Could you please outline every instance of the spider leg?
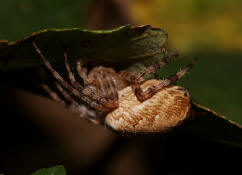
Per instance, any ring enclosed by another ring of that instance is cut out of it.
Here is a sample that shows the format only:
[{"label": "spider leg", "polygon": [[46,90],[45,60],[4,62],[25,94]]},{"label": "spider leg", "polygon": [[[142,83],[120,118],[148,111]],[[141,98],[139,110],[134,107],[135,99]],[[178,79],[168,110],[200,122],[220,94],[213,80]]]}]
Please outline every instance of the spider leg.
[{"label": "spider leg", "polygon": [[79,73],[79,75],[85,78],[88,85],[84,88],[83,93],[87,96],[93,99],[98,103],[102,105],[102,111],[107,112],[112,111],[112,110],[117,108],[118,106],[118,94],[115,86],[114,83],[109,74],[104,71],[100,70],[102,72],[99,72],[93,77],[92,78],[88,77],[85,73],[83,76],[83,73],[80,65],[81,65],[80,61],[78,61],[77,64],[77,69]]},{"label": "spider leg", "polygon": [[[52,74],[60,84],[72,93],[72,94],[88,103],[88,104],[92,104],[92,102],[90,102],[90,99],[88,97],[91,97],[95,100],[98,100],[98,97],[94,96],[95,92],[91,91],[92,90],[87,91],[88,93],[83,94],[81,90],[81,92],[77,89],[73,88],[69,83],[60,76],[58,72],[53,69],[50,63],[46,60],[44,56],[38,47],[33,41],[32,43],[35,49],[40,56],[42,60],[48,69],[50,70]],[[72,79],[74,76],[72,77],[73,74],[70,71],[69,73],[69,77],[70,75],[73,82],[74,84],[74,80]],[[69,64],[66,64],[67,69],[69,68]],[[86,97],[84,96],[89,96],[87,97]]]},{"label": "spider leg", "polygon": [[[97,89],[95,89],[88,87],[80,90],[80,86],[78,89],[74,88],[64,79],[60,76],[58,72],[53,69],[51,65],[45,58],[41,51],[38,47],[33,41],[32,44],[36,51],[40,56],[42,60],[46,66],[51,72],[52,74],[60,84],[64,87],[74,95],[82,100],[88,104],[92,107],[100,111],[106,112],[112,110],[112,108],[105,108],[106,102],[106,98],[101,96],[97,93]],[[77,82],[76,82],[73,74],[70,70],[70,68],[68,62],[67,57],[65,54],[65,59],[67,71],[68,71],[70,80],[73,85],[78,86]]]},{"label": "spider leg", "polygon": [[69,78],[71,82],[71,83],[75,89],[78,89],[78,91],[82,91],[83,89],[82,85],[78,82],[76,80],[73,73],[72,73],[68,60],[67,54],[68,53],[64,52],[65,64],[69,77]]},{"label": "spider leg", "polygon": [[[126,72],[122,72],[121,75],[122,76],[127,79],[130,83],[130,84],[137,83],[139,84],[143,82],[144,80],[143,78],[145,75],[153,73],[160,68],[165,66],[165,65],[169,63],[173,60],[178,56],[177,54],[173,54],[173,55],[168,56],[170,57],[165,58],[165,60],[160,61],[146,68],[137,74]],[[167,51],[162,51],[165,52]]]},{"label": "spider leg", "polygon": [[[56,86],[65,99],[71,103],[70,108],[70,110],[79,116],[79,117],[87,119],[90,122],[96,124],[100,124],[100,121],[97,120],[97,117],[95,112],[91,110],[89,110],[86,106],[82,105],[80,105],[63,89],[56,81]],[[51,96],[53,100],[59,103],[65,107],[67,107],[67,105],[65,101],[60,98],[58,94],[49,88],[46,84],[42,84],[43,89]],[[89,118],[90,117],[92,118]]]},{"label": "spider leg", "polygon": [[100,89],[100,92],[101,96],[111,99],[113,99],[118,97],[118,94],[115,86],[113,81],[111,77],[108,73],[102,72],[99,73],[101,74],[97,74],[96,77],[97,81],[97,85]]},{"label": "spider leg", "polygon": [[97,114],[93,111],[89,109],[84,105],[81,105],[76,102],[68,93],[68,92],[65,91],[58,82],[56,82],[56,86],[59,91],[64,98],[68,101],[69,101],[71,105],[70,106],[70,110],[79,116],[79,117],[84,118],[91,122],[95,124],[100,124],[100,122],[97,118]]},{"label": "spider leg", "polygon": [[59,95],[49,88],[49,86],[45,84],[42,84],[43,89],[46,91],[53,100],[59,103],[65,107],[67,106],[66,102],[59,97]]},{"label": "spider leg", "polygon": [[[69,80],[70,78],[71,83],[74,87],[76,89],[79,91],[83,92],[85,96],[86,96],[101,103],[101,105],[104,105],[105,107],[105,101],[104,101],[106,96],[105,95],[106,92],[104,87],[102,83],[100,83],[101,87],[102,90],[104,94],[100,95],[97,90],[97,89],[86,88],[84,93],[83,87],[77,82],[74,76],[74,75],[71,70],[68,62],[68,58],[66,53],[64,53],[65,61],[66,68],[69,75]],[[81,60],[77,61],[77,69],[80,73],[86,82],[86,84],[91,84],[92,81],[89,80],[86,74],[86,70],[84,69],[81,69],[81,65],[80,61]],[[82,99],[85,98],[85,101],[88,103],[90,103],[90,100],[88,98],[82,97]],[[92,103],[95,107],[99,109],[101,107],[96,104],[98,103],[94,104]],[[99,81],[103,81],[98,77],[97,77]],[[84,70],[84,72],[82,71]]]},{"label": "spider leg", "polygon": [[111,91],[111,98],[114,99],[118,100],[118,92],[115,86],[114,82],[111,78],[110,75],[107,75],[107,79],[110,91]]},{"label": "spider leg", "polygon": [[112,111],[112,110],[117,108],[118,106],[118,93],[113,81],[112,80],[110,76],[110,75],[102,73],[97,75],[97,86],[99,90],[96,91],[98,96],[102,97],[98,100],[103,106],[103,108],[107,110],[108,111]]},{"label": "spider leg", "polygon": [[88,78],[87,73],[87,69],[81,66],[82,65],[80,59],[79,61],[78,59],[76,68],[79,75],[83,80],[84,84],[84,85],[88,85],[92,83],[94,81],[89,79]]},{"label": "spider leg", "polygon": [[[104,82],[104,78],[99,76],[101,75],[99,73],[96,78],[98,83],[99,89],[100,87],[101,93],[97,87],[94,92],[91,88],[85,88],[83,92],[84,92],[84,94],[100,102],[105,105],[105,99],[107,96],[107,92],[105,86],[103,82]],[[83,80],[85,85],[93,85],[94,80],[93,79],[89,79],[87,75],[87,71],[86,69],[81,67],[81,62],[79,59],[77,62],[77,66],[76,68],[79,75]]]},{"label": "spider leg", "polygon": [[133,84],[131,85],[133,90],[134,90],[135,94],[139,101],[143,102],[151,97],[157,92],[162,89],[171,85],[184,76],[186,72],[190,70],[195,64],[197,59],[194,59],[193,62],[180,71],[166,79],[162,81],[157,85],[149,88],[145,91],[142,90],[139,84]]},{"label": "spider leg", "polygon": [[[104,108],[110,108],[110,110],[117,107],[117,104],[118,94],[114,84],[109,75],[107,75],[102,72],[103,73],[97,74],[96,79],[96,83],[98,84],[94,84],[99,88],[96,88],[95,93],[90,89],[86,88],[84,93],[88,96],[89,96],[96,100],[103,105]],[[76,68],[79,75],[83,80],[85,85],[93,85],[94,81],[95,83],[94,79],[92,79],[88,78],[86,69],[81,67],[81,61],[79,60],[78,59]],[[109,106],[110,107],[107,107],[108,101],[111,101],[109,100],[113,100],[113,107]],[[111,96],[110,94],[111,91]]]},{"label": "spider leg", "polygon": [[[99,86],[100,86],[102,96],[103,96],[109,99],[118,99],[118,93],[114,83],[111,76],[110,75],[106,73],[102,73],[101,75],[97,75],[98,85]],[[102,77],[99,76],[103,75],[102,76]]]},{"label": "spider leg", "polygon": [[53,69],[51,65],[45,58],[41,51],[38,47],[33,41],[32,44],[34,47],[36,51],[40,56],[42,60],[46,66],[51,72],[52,74],[56,79],[56,81],[57,79],[59,83],[60,81],[60,84],[70,91],[72,94],[78,97],[82,96],[81,95],[79,91],[74,88],[64,79],[60,76],[58,72]]},{"label": "spider leg", "polygon": [[104,82],[105,82],[105,78],[100,76],[103,74],[98,74],[96,78],[97,80],[97,84],[95,85],[99,88],[97,89],[100,89],[99,92],[100,90],[100,94],[104,97],[107,97],[108,95],[106,94],[108,94],[106,86]]}]

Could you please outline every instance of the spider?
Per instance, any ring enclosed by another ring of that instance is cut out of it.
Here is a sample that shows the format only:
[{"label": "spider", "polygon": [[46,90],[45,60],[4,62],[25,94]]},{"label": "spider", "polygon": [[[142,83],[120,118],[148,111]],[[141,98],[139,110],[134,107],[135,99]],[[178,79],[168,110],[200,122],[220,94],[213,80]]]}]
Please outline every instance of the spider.
[{"label": "spider", "polygon": [[52,74],[56,80],[55,84],[59,92],[57,93],[44,84],[42,86],[52,98],[54,100],[60,103],[82,118],[88,119],[91,123],[105,125],[116,131],[121,132],[141,133],[158,132],[166,131],[166,130],[175,126],[189,116],[191,105],[189,93],[186,89],[180,86],[174,85],[174,83],[182,77],[194,66],[196,59],[190,64],[175,74],[166,79],[153,79],[145,80],[143,76],[153,73],[158,69],[171,62],[176,56],[171,56],[168,58],[155,64],[145,68],[137,74],[123,70],[118,72],[111,68],[100,66],[94,67],[88,74],[86,68],[82,66],[80,59],[77,61],[76,68],[78,75],[83,81],[82,83],[76,80],[75,74],[71,71],[66,51],[64,54],[65,65],[70,81],[65,80],[52,66],[46,59],[37,45],[33,42],[32,44],[36,52],[37,52],[47,68]]}]

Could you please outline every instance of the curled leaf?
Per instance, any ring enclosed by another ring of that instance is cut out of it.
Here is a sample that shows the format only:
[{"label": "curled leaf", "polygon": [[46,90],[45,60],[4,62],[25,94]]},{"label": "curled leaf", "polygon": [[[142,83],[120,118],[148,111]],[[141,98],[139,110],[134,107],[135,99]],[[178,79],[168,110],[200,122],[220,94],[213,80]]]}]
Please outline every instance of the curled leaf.
[{"label": "curled leaf", "polygon": [[100,62],[104,61],[106,62],[127,64],[141,60],[163,55],[161,48],[167,40],[167,34],[161,29],[153,28],[148,25],[136,27],[129,25],[110,30],[94,31],[76,28],[72,29],[49,29],[34,33],[22,40],[14,42],[0,41],[0,70],[7,70],[29,68],[33,68],[38,67],[41,63],[39,57],[34,50],[31,42],[34,41],[41,49],[50,62],[54,64],[60,64],[63,60],[63,52],[66,50],[72,63],[79,59],[85,62],[89,60],[93,61],[96,60]]}]

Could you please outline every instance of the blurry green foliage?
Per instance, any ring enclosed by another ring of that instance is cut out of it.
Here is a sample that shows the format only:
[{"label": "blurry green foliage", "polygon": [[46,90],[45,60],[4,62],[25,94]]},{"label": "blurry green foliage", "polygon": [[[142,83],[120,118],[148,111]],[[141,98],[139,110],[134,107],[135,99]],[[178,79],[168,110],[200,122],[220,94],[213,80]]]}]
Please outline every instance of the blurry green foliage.
[{"label": "blurry green foliage", "polygon": [[57,166],[49,168],[44,168],[40,169],[30,175],[66,175],[66,171],[64,167],[62,166]]},{"label": "blurry green foliage", "polygon": [[217,51],[226,51],[241,52],[242,44],[242,17],[241,12],[242,4],[242,0],[233,0],[229,1],[225,0],[215,0],[211,1],[207,0],[192,0],[188,1],[170,0],[152,0],[148,1],[140,0],[135,0],[133,6],[133,15],[138,23],[147,23],[154,26],[158,26],[169,32],[170,40],[170,45],[171,45],[186,54],[193,52],[199,52],[202,48],[212,52]]},{"label": "blurry green foliage", "polygon": [[89,3],[89,0],[75,0],[71,1],[65,0],[50,0],[52,1],[44,0],[10,0],[8,1],[1,1],[0,10],[0,25],[1,23],[0,32],[0,38],[12,41],[20,39],[34,32],[42,29],[51,28],[61,28],[82,27],[86,18]]}]

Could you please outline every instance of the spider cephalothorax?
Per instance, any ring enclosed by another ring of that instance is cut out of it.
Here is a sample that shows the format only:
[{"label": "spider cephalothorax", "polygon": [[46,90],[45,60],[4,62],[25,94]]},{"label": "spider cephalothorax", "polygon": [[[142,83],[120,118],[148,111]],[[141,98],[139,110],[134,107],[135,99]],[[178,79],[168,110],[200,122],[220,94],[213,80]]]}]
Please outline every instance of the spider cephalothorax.
[{"label": "spider cephalothorax", "polygon": [[[164,61],[160,61],[146,68],[137,74],[132,73],[125,71],[121,71],[117,73],[114,69],[101,66],[95,67],[88,74],[86,68],[81,67],[81,60],[77,61],[76,69],[80,78],[82,78],[83,83],[78,82],[70,68],[68,61],[67,54],[64,52],[65,64],[70,79],[70,83],[61,77],[58,72],[54,70],[49,62],[45,58],[35,43],[33,43],[34,48],[40,56],[47,68],[50,70],[57,81],[56,86],[62,98],[55,92],[50,89],[47,85],[43,85],[43,87],[55,101],[61,102],[64,106],[68,106],[71,110],[81,117],[87,119],[93,123],[100,124],[105,124],[117,131],[138,132],[160,132],[172,127],[176,126],[179,122],[184,120],[188,116],[190,109],[190,99],[188,91],[181,87],[173,84],[185,74],[188,70],[192,68],[195,63],[195,61],[182,70],[166,79],[162,80],[151,79],[146,81],[142,78],[148,74],[155,72],[159,68],[170,62],[174,57],[172,56]],[[85,106],[85,102],[89,107]],[[103,120],[101,116],[105,116]]]}]

